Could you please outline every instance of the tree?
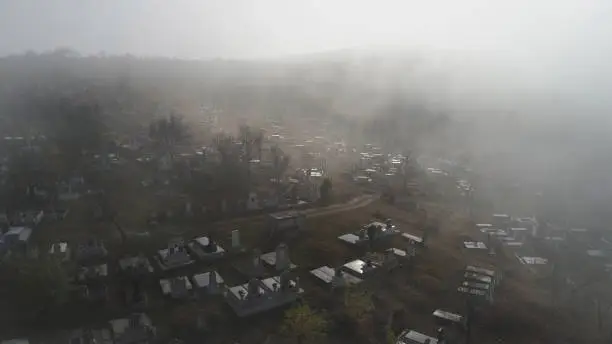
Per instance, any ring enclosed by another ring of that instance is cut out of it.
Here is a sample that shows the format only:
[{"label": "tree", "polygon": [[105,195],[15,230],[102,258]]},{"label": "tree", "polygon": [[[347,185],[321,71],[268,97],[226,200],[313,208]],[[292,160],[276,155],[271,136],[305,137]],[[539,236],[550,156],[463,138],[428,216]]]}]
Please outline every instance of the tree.
[{"label": "tree", "polygon": [[85,152],[98,152],[108,141],[107,136],[108,130],[105,117],[101,108],[96,101],[80,100],[64,97],[48,98],[39,99],[36,103],[39,113],[39,121],[55,149],[55,158],[51,160],[55,164],[54,169],[59,175],[64,176],[84,167],[86,160]]},{"label": "tree", "polygon": [[13,255],[0,263],[0,279],[2,286],[1,293],[5,294],[4,297],[12,303],[19,311],[24,312],[29,316],[34,316],[54,305],[60,304],[66,300],[70,286],[70,281],[69,277],[58,261],[50,257],[42,257],[37,259]]},{"label": "tree", "polygon": [[187,141],[189,138],[187,127],[183,121],[183,117],[173,113],[169,117],[157,119],[149,124],[149,138],[154,141],[158,149],[167,154],[173,159],[176,146]]},{"label": "tree", "polygon": [[276,196],[280,201],[281,191],[281,181],[282,177],[288,169],[290,161],[290,156],[285,154],[278,145],[271,146],[271,152],[273,160],[273,169],[274,177],[276,185]]},{"label": "tree", "polygon": [[351,288],[347,288],[344,294],[344,302],[345,314],[352,320],[356,323],[358,323],[361,321],[374,310],[374,304],[372,299],[372,295],[368,291]]},{"label": "tree", "polygon": [[320,187],[320,197],[323,203],[328,203],[331,199],[332,183],[330,179],[329,178],[325,178],[322,183]]},{"label": "tree", "polygon": [[299,344],[316,342],[315,341],[325,337],[328,327],[328,323],[324,316],[312,309],[306,304],[302,304],[286,311],[283,323],[281,329],[282,333],[294,339]]}]

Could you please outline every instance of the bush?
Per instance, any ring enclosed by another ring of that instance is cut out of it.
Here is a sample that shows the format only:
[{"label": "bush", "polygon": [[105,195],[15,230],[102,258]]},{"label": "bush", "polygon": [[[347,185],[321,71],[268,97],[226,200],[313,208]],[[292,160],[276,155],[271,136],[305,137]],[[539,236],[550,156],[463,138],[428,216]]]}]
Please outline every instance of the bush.
[{"label": "bush", "polygon": [[286,311],[281,331],[285,336],[292,338],[299,344],[306,343],[310,343],[325,337],[327,332],[328,323],[324,316],[312,309],[306,304],[302,304]]}]

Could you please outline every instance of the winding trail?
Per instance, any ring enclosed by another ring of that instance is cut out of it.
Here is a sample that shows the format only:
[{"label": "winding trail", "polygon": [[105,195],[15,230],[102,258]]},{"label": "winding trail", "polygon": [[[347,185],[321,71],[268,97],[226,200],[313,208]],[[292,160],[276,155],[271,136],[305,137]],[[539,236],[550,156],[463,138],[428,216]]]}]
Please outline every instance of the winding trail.
[{"label": "winding trail", "polygon": [[[300,211],[303,214],[308,218],[327,216],[339,213],[353,210],[367,206],[379,198],[376,193],[371,195],[364,195],[356,197],[344,203],[334,204],[324,207],[312,208]],[[220,221],[205,225],[208,230],[219,231],[230,228],[234,228],[242,226],[250,226],[256,224],[260,224],[268,220],[269,213]],[[194,234],[194,228],[175,227],[177,228],[159,228],[154,231],[155,234],[160,234],[180,236],[188,234]],[[144,235],[143,232],[139,232],[131,230],[126,230],[127,236],[135,236]]]}]

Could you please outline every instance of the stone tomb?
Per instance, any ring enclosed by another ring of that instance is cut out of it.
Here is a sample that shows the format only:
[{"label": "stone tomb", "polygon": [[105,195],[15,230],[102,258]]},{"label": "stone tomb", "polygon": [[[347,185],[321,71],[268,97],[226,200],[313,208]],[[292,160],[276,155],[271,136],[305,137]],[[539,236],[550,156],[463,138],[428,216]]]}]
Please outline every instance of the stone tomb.
[{"label": "stone tomb", "polygon": [[350,274],[344,272],[339,269],[334,269],[328,266],[324,266],[310,271],[310,274],[322,282],[335,288],[339,288],[347,286],[361,283],[363,280]]},{"label": "stone tomb", "polygon": [[81,285],[76,288],[77,295],[80,299],[95,303],[100,302],[104,302],[108,301],[109,297],[108,289],[106,285],[101,283],[95,284],[90,283],[89,285]]},{"label": "stone tomb", "polygon": [[62,262],[68,262],[70,259],[71,255],[71,251],[67,242],[58,242],[51,244],[51,245],[49,249],[49,255],[58,259]]},{"label": "stone tomb", "polygon": [[79,244],[76,249],[75,255],[77,260],[81,260],[100,259],[107,257],[108,252],[103,242],[95,239],[92,239],[87,242]]},{"label": "stone tomb", "polygon": [[231,235],[231,251],[234,252],[240,252],[244,251],[244,248],[241,243],[239,230],[235,229],[237,230],[232,230]]},{"label": "stone tomb", "polygon": [[524,244],[522,242],[518,241],[503,241],[503,245],[507,247],[514,248],[519,248],[523,247]]},{"label": "stone tomb", "polygon": [[204,272],[206,273],[197,274],[193,276],[193,283],[196,288],[206,291],[209,294],[221,294],[225,288],[224,280],[216,271]]},{"label": "stone tomb", "polygon": [[189,249],[201,260],[208,260],[212,259],[221,258],[225,254],[225,250],[221,246],[217,244],[215,240],[210,238],[206,236],[202,236],[194,239],[188,245]]},{"label": "stone tomb", "polygon": [[135,344],[148,343],[154,339],[156,335],[156,330],[152,325],[150,318],[145,313],[134,313],[128,318],[124,318],[112,320],[109,323],[114,341],[115,344]]},{"label": "stone tomb", "polygon": [[290,261],[288,246],[284,243],[280,243],[276,248],[275,252],[271,252],[264,254],[260,255],[261,261],[274,268],[278,271],[282,271],[294,269],[298,267]]},{"label": "stone tomb", "polygon": [[154,270],[149,260],[146,256],[142,255],[137,256],[125,257],[119,260],[119,266],[122,272],[130,274],[135,275],[144,275],[152,273]]},{"label": "stone tomb", "polygon": [[190,297],[193,286],[192,284],[186,276],[181,276],[168,279],[162,279],[159,281],[160,285],[163,295],[178,299],[182,299]]},{"label": "stone tomb", "polygon": [[228,288],[225,299],[238,316],[242,317],[264,312],[268,310],[286,305],[296,301],[303,292],[299,285],[299,279],[291,277],[287,271],[279,276],[269,278],[261,280],[255,278],[251,279],[248,283]]},{"label": "stone tomb", "polygon": [[413,243],[420,246],[424,246],[425,243],[423,238],[409,233],[403,233],[401,234],[403,238],[408,240]]},{"label": "stone tomb", "polygon": [[194,262],[189,255],[184,244],[181,240],[175,240],[169,244],[168,248],[159,250],[155,257],[161,269],[165,271],[188,265]]},{"label": "stone tomb", "polygon": [[108,264],[98,264],[100,265],[86,266],[79,267],[79,269],[76,277],[77,281],[82,282],[95,280],[99,280],[108,277]]},{"label": "stone tomb", "polygon": [[518,227],[514,228],[510,228],[510,233],[512,233],[512,237],[514,238],[518,241],[522,241],[526,239],[531,232],[528,228]]},{"label": "stone tomb", "polygon": [[349,233],[339,236],[338,239],[353,245],[362,244],[368,242],[372,242],[385,239],[399,234],[400,233],[396,225],[392,224],[390,219],[384,223],[376,221],[366,225],[361,228],[360,230],[355,233]]},{"label": "stone tomb", "polygon": [[381,264],[373,261],[369,259],[363,260],[358,259],[349,262],[345,264],[341,267],[341,271],[349,273],[361,279],[364,279],[370,276],[376,272],[380,270]]},{"label": "stone tomb", "polygon": [[405,263],[409,261],[411,257],[406,251],[395,248],[390,248],[381,253],[368,254],[366,258],[380,265],[387,270],[392,270],[403,265]]},{"label": "stone tomb", "polygon": [[500,283],[501,279],[501,275],[492,269],[486,268],[470,265],[468,265],[464,270],[465,273],[472,273],[487,276],[491,278],[494,285],[498,285]]},{"label": "stone tomb", "polygon": [[465,318],[461,315],[453,313],[439,309],[436,309],[432,314],[436,323],[441,326],[456,326],[463,327],[465,324]]},{"label": "stone tomb", "polygon": [[472,272],[464,272],[463,277],[465,281],[472,281],[480,283],[487,283],[485,284],[493,285],[493,278],[490,276],[485,275]]},{"label": "stone tomb", "polygon": [[457,289],[458,292],[474,297],[481,298],[488,301],[489,299],[489,294],[488,292],[481,289],[471,288],[464,286],[459,286]]},{"label": "stone tomb", "polygon": [[248,277],[259,277],[264,275],[266,271],[262,263],[261,255],[262,256],[260,249],[255,249],[252,253],[248,259],[237,262],[233,265],[236,270],[242,274]]},{"label": "stone tomb", "polygon": [[355,245],[359,243],[362,239],[357,235],[352,233],[348,233],[340,236],[337,238],[343,241],[352,245]]},{"label": "stone tomb", "polygon": [[428,336],[419,332],[412,330],[404,330],[397,338],[396,343],[401,344],[438,344],[438,340],[436,338]]}]

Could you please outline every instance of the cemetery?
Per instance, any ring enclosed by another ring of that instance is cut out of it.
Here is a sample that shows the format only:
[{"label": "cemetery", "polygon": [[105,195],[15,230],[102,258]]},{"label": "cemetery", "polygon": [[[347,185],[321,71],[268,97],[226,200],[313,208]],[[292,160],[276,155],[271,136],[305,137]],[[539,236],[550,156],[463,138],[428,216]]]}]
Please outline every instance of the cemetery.
[{"label": "cemetery", "polygon": [[[0,225],[6,223],[1,245],[30,247],[37,243],[69,273],[71,295],[62,311],[83,308],[96,309],[96,314],[75,313],[71,323],[82,328],[71,332],[69,343],[169,343],[168,332],[181,338],[189,324],[197,319],[198,342],[220,342],[213,334],[243,335],[241,342],[264,342],[259,333],[274,333],[287,324],[288,311],[306,305],[315,313],[325,314],[328,333],[341,333],[348,320],[356,330],[342,338],[357,343],[386,341],[366,337],[389,327],[397,344],[460,342],[469,322],[470,306],[478,311],[477,334],[487,343],[498,336],[486,319],[500,312],[508,322],[518,319],[512,307],[519,308],[526,304],[511,287],[501,284],[504,273],[520,266],[551,265],[548,257],[533,248],[534,236],[554,237],[540,228],[534,218],[517,218],[500,213],[478,224],[459,210],[433,204],[425,195],[393,189],[392,183],[401,184],[407,158],[399,154],[384,154],[381,148],[366,147],[367,153],[354,152],[361,166],[347,173],[372,185],[384,184],[414,208],[379,200],[377,188],[360,188],[348,180],[352,191],[369,201],[333,204],[321,209],[313,202],[307,210],[296,211],[299,199],[319,198],[318,182],[334,174],[332,168],[315,164],[312,159],[327,161],[316,145],[325,146],[322,138],[306,140],[309,163],[292,173],[275,171],[272,149],[266,145],[248,161],[251,184],[243,190],[233,190],[241,199],[206,197],[231,186],[235,179],[223,186],[217,170],[222,162],[233,167],[231,155],[247,144],[241,139],[227,137],[226,147],[199,148],[193,152],[161,157],[142,149],[131,154],[100,153],[105,173],[126,168],[145,173],[135,173],[134,200],[128,210],[144,203],[136,221],[126,214],[111,219],[79,182],[67,180],[57,185],[62,201],[59,208],[71,211],[56,218],[68,222],[93,207],[99,213],[86,235],[74,235],[60,224],[61,236],[46,232],[41,240],[39,231],[57,220],[37,220],[38,216],[52,214],[51,209],[0,215]],[[360,315],[365,321],[349,320],[353,305],[343,303],[346,296],[354,292],[370,295],[373,304]],[[187,196],[180,187],[199,177],[208,185]],[[571,229],[562,234],[563,240],[585,241],[593,234]],[[409,314],[392,328],[379,318],[390,318],[398,307]],[[473,184],[462,178],[457,183],[457,193],[471,190]],[[452,178],[452,173],[433,167],[428,174]],[[154,224],[145,220],[154,209],[163,211]],[[420,189],[420,178],[402,181],[412,189]],[[509,285],[525,282],[515,273],[507,275]],[[605,251],[605,247],[583,249],[586,256]],[[440,331],[423,326],[433,318]],[[441,220],[439,236],[429,232]],[[420,218],[423,208],[435,214]],[[280,142],[291,136],[284,134],[274,138]],[[518,305],[509,305],[507,300],[515,298]],[[502,259],[508,251],[512,254],[508,261]],[[334,192],[342,185],[334,180]],[[518,343],[522,334],[512,334]],[[209,320],[215,325],[199,326]],[[344,153],[353,159],[348,147]]]}]

